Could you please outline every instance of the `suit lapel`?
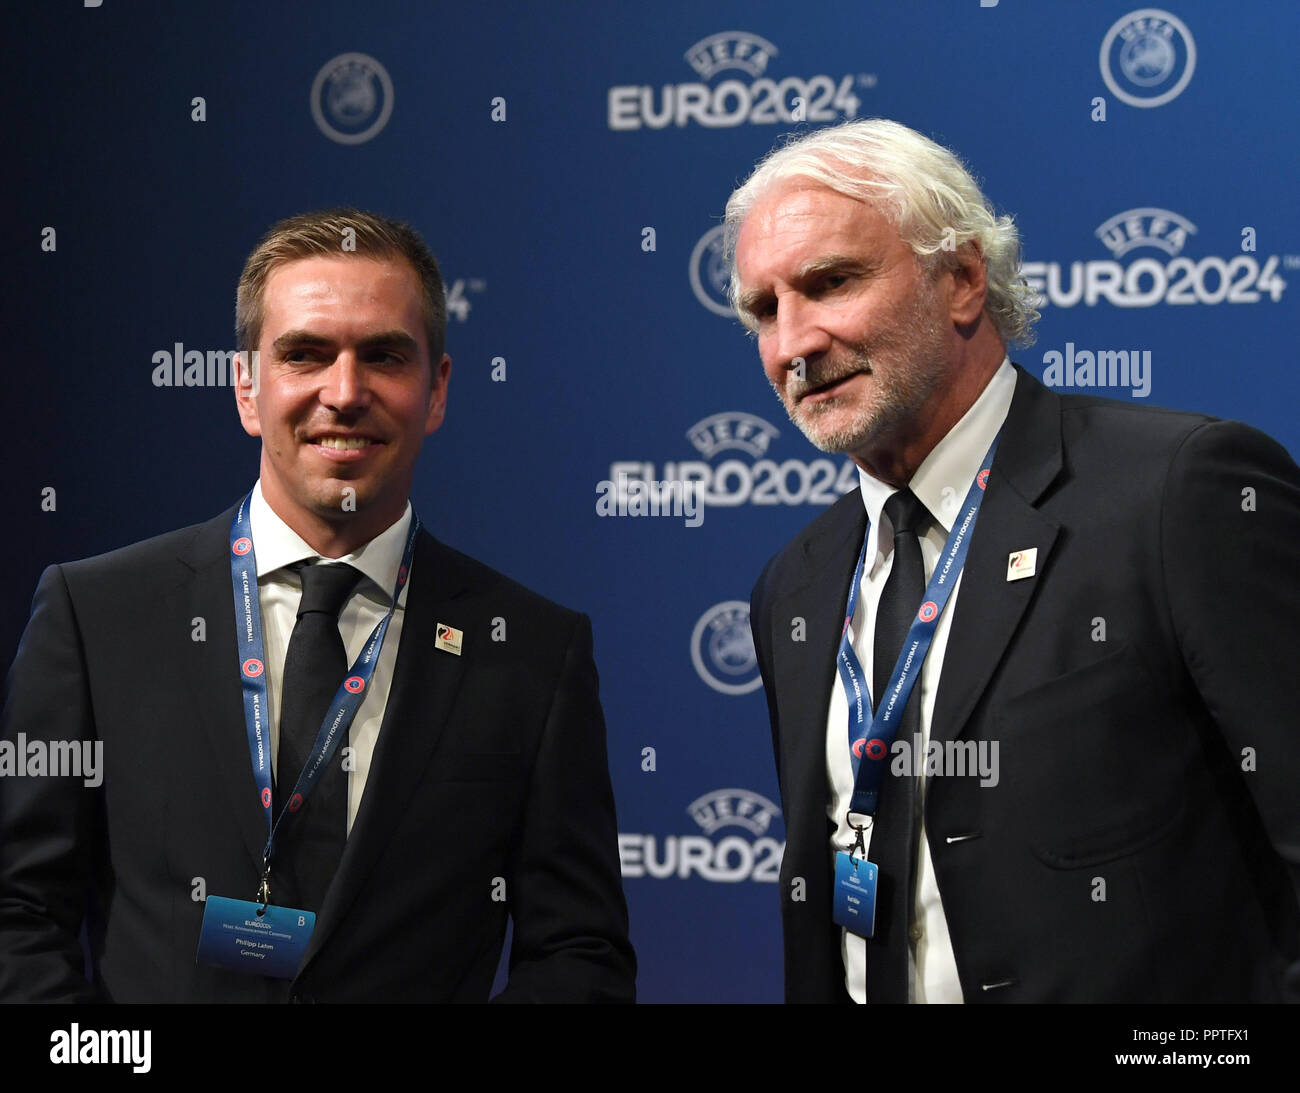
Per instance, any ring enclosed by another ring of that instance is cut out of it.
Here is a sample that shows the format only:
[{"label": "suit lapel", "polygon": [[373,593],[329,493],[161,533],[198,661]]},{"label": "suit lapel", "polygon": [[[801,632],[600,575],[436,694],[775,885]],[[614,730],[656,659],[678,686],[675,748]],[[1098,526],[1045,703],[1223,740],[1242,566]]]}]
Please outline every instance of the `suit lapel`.
[{"label": "suit lapel", "polygon": [[[835,676],[837,653],[843,625],[843,613],[855,562],[865,534],[867,514],[856,489],[840,501],[830,516],[831,528],[821,532],[806,531],[801,547],[804,560],[804,582],[778,598],[772,604],[769,638],[772,650],[781,725],[788,726],[782,741],[786,801],[819,803],[805,815],[786,815],[789,845],[824,848],[826,839],[824,803],[827,795],[826,732],[829,699]],[[794,618],[805,618],[808,641],[790,640]]]},{"label": "suit lapel", "polygon": [[427,768],[450,712],[465,671],[466,655],[458,656],[435,649],[437,622],[455,625],[458,621],[453,600],[465,587],[454,555],[423,530],[418,536],[393,680],[364,793],[336,875],[326,895],[300,971],[307,966],[357,896],[396,827]]},{"label": "suit lapel", "polygon": [[[1062,469],[1060,399],[1017,366],[1017,383],[963,573],[943,663],[943,670],[932,721],[931,738],[939,742],[959,736],[995,671],[1039,583],[1048,577],[1050,555],[1060,528],[1033,506]],[[1014,581],[1006,581],[1009,554],[1034,547],[1037,551],[1034,576]]]},{"label": "suit lapel", "polygon": [[196,644],[195,655],[185,658],[186,685],[194,699],[192,706],[212,749],[217,777],[223,787],[243,840],[256,869],[260,869],[267,832],[265,814],[260,806],[248,747],[239,675],[229,559],[229,529],[234,507],[198,528],[189,550],[182,554],[180,561],[193,571],[189,617],[205,619],[208,640]]},{"label": "suit lapel", "polygon": [[[1038,584],[1044,577],[1060,527],[1037,510],[1034,504],[1062,470],[1060,398],[1018,366],[1016,387],[964,571],[948,641],[931,733],[938,740],[957,737],[992,676]],[[773,602],[770,635],[783,723],[818,726],[819,730],[796,733],[785,743],[789,788],[822,788],[813,779],[824,778],[824,724],[852,568],[866,529],[866,513],[856,491],[836,504],[843,507],[827,531],[807,531],[801,545],[805,561],[805,581]],[[1015,581],[1006,581],[1008,557],[1014,551],[1037,548],[1035,576]],[[789,641],[790,619],[796,615],[809,619],[808,642]]]}]

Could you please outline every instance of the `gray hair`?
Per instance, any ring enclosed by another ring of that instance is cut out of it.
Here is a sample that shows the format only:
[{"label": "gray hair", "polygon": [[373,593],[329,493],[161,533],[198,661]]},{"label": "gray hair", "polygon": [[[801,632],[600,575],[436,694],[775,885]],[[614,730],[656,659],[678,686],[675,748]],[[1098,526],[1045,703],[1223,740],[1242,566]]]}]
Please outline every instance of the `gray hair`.
[{"label": "gray hair", "polygon": [[760,197],[772,186],[798,176],[879,208],[926,269],[935,271],[957,267],[956,249],[973,241],[982,251],[987,273],[986,310],[1003,341],[1024,346],[1034,343],[1033,325],[1039,318],[1033,293],[1020,270],[1020,237],[1011,216],[997,216],[975,180],[954,153],[908,127],[887,119],[862,119],[802,134],[769,152],[727,202],[724,226],[724,246],[731,273],[729,294],[734,312],[751,331],[754,323],[739,307],[735,249],[742,223]]}]

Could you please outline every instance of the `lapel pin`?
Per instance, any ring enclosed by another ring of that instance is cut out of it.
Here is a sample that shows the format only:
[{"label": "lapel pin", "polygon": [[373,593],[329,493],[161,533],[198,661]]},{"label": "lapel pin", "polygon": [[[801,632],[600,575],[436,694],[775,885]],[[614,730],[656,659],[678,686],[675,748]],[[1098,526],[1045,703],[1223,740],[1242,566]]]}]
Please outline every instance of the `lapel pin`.
[{"label": "lapel pin", "polygon": [[460,656],[462,652],[463,632],[446,624],[438,623],[436,629],[435,648]]},{"label": "lapel pin", "polygon": [[1006,579],[1008,582],[1033,576],[1035,572],[1037,548],[1031,548],[1014,552],[1009,555]]}]

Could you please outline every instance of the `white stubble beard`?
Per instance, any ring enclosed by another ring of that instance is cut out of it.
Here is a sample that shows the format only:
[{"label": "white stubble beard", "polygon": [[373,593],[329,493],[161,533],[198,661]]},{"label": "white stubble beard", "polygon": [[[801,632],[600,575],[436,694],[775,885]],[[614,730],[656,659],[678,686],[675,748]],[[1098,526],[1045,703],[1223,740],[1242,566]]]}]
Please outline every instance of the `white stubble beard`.
[{"label": "white stubble beard", "polygon": [[[852,453],[916,430],[918,413],[946,375],[945,326],[934,314],[935,285],[926,278],[924,294],[913,298],[905,310],[892,320],[883,345],[864,347],[863,342],[852,347],[848,361],[823,359],[814,367],[808,367],[803,381],[789,374],[784,391],[772,384],[790,419],[816,447],[828,453]],[[844,410],[863,395],[838,396],[807,405],[797,397],[809,390],[862,371],[870,373],[874,390],[855,421],[837,426],[819,421]]]}]

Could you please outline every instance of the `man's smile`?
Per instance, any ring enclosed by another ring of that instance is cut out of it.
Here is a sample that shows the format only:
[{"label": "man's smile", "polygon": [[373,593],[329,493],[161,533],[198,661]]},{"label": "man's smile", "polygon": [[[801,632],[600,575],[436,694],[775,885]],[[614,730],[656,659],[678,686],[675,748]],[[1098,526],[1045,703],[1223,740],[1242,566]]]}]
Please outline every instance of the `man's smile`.
[{"label": "man's smile", "polygon": [[791,393],[793,401],[815,403],[832,399],[842,394],[848,383],[857,376],[871,374],[868,368],[856,368],[846,373],[814,378],[796,383]]},{"label": "man's smile", "polygon": [[326,459],[338,463],[348,463],[360,461],[373,451],[382,446],[384,442],[369,434],[350,433],[339,431],[331,431],[318,434],[308,439],[308,444]]}]

